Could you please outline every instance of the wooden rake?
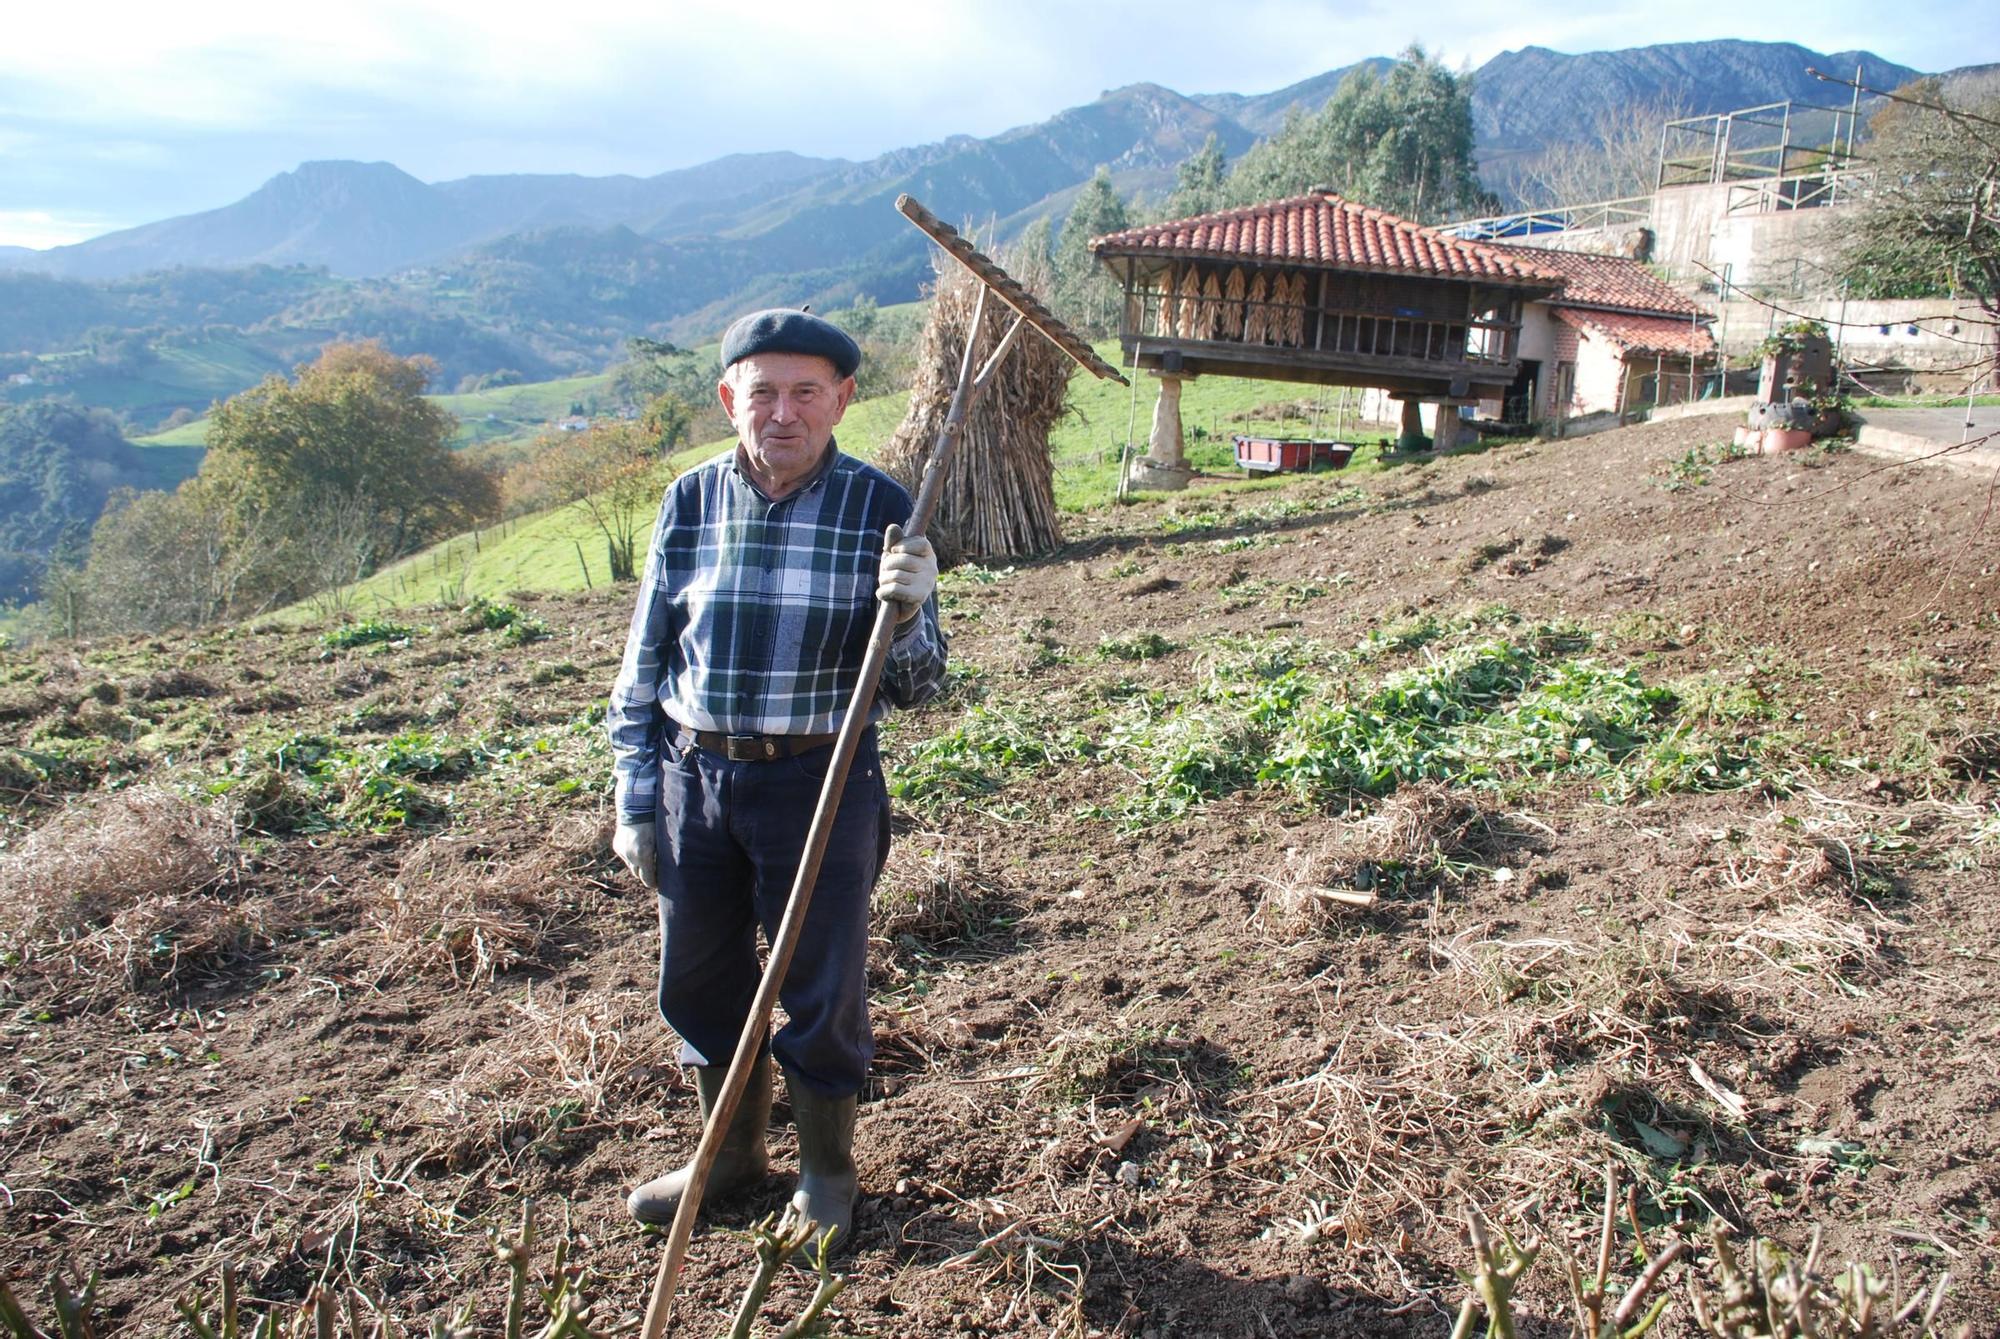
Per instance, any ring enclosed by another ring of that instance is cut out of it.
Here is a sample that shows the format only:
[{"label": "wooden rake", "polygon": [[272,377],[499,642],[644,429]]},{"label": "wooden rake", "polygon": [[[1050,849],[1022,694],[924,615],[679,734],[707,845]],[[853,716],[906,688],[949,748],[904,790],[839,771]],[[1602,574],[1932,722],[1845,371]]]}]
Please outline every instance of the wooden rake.
[{"label": "wooden rake", "polygon": [[[660,1339],[670,1323],[673,1299],[707,1181],[763,1043],[777,995],[796,950],[850,766],[864,730],[893,639],[900,609],[886,600],[878,608],[858,680],[840,730],[789,899],[721,1093],[703,1131],[660,1264],[642,1330],[643,1339]],[[968,268],[981,284],[948,414],[926,467],[909,522],[900,530],[904,538],[924,535],[970,407],[987,388],[1023,326],[1032,327],[1094,375],[1126,384],[1126,379],[1005,271],[907,193],[898,197],[896,210]],[[1016,312],[1015,318],[974,375],[975,354],[987,297],[996,296]],[[893,544],[898,536],[892,526],[886,541]]]}]

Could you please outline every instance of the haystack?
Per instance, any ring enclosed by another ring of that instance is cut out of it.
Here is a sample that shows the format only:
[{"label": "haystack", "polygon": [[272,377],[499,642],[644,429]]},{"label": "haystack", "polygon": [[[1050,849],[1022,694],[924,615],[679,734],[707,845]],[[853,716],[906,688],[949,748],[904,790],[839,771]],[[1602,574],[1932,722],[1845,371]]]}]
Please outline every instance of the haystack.
[{"label": "haystack", "polygon": [[[994,381],[971,411],[928,532],[945,567],[968,559],[991,560],[1046,553],[1060,543],[1048,433],[1064,412],[1068,381],[1075,364],[1049,341],[1027,329],[1018,337]],[[923,334],[907,415],[878,457],[878,463],[915,495],[947,414],[979,285],[955,260],[941,258],[931,313]],[[1030,292],[1047,293],[1053,276],[1048,258],[1032,253],[1003,255],[1002,263]],[[984,361],[1014,315],[1004,303],[989,298],[975,357]]]}]

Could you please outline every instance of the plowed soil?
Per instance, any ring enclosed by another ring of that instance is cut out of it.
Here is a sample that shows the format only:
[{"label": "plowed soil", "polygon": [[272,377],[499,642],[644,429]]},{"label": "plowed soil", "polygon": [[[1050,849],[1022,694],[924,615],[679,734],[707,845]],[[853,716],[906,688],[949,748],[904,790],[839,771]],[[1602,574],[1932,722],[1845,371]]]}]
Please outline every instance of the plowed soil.
[{"label": "plowed soil", "polygon": [[[1701,462],[1729,424],[1696,419],[1078,518],[1062,553],[947,583],[947,628],[963,674],[943,699],[896,722],[888,748],[903,764],[978,708],[1069,718],[1090,747],[1004,772],[997,790],[902,808],[876,932],[877,1065],[856,1134],[864,1195],[833,1331],[890,1335],[1445,1335],[1463,1294],[1466,1206],[1550,1244],[1522,1291],[1526,1333],[1567,1333],[1557,1252],[1591,1253],[1605,1165],[1616,1165],[1653,1249],[1681,1234],[1704,1261],[1714,1223],[1921,1280],[1952,1272],[1946,1318],[2000,1332],[2000,891],[1999,542],[1984,481],[1842,453]],[[517,599],[551,634],[520,645],[434,609],[406,639],[329,648],[322,628],[257,627],[5,655],[10,850],[0,923],[0,1276],[34,1308],[53,1269],[95,1270],[104,1332],[174,1332],[173,1302],[234,1267],[248,1297],[295,1304],[317,1280],[356,1285],[422,1329],[466,1302],[492,1328],[505,1301],[486,1231],[517,1224],[526,1200],[587,1273],[601,1330],[641,1311],[662,1240],[626,1220],[624,1190],[692,1151],[694,1102],[651,1004],[655,908],[610,858],[606,758],[591,720],[618,664],[631,592]],[[1327,805],[1251,784],[1160,822],[1129,822],[1113,803],[1139,785],[1100,713],[1185,692],[1223,647],[1279,637],[1344,647],[1401,622],[1502,606],[1517,620],[1571,623],[1647,680],[1749,686],[1772,710],[1734,728],[1790,761],[1747,786],[1608,793],[1592,778],[1495,789],[1437,781]],[[242,806],[257,757],[299,734],[365,751],[413,730],[499,744],[466,764],[408,763],[424,803],[246,827],[214,889],[169,882],[146,893],[222,919],[223,949],[141,919],[27,934],[19,907],[61,873],[49,846],[88,847],[109,806],[153,786]],[[742,1231],[788,1198],[792,1143],[781,1097],[768,1182],[713,1205],[692,1252],[678,1333],[722,1334],[752,1270]],[[804,1273],[785,1274],[766,1309],[771,1334],[811,1290]],[[479,898],[483,919],[423,910],[440,889]],[[1661,1332],[1693,1333],[1682,1278]]]}]

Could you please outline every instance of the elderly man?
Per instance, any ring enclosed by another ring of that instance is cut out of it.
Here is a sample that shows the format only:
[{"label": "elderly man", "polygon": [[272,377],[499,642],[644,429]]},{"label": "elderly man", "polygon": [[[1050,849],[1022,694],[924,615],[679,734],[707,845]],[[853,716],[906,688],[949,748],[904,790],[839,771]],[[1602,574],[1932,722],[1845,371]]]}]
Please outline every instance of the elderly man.
[{"label": "elderly man", "polygon": [[[772,309],[741,318],[724,335],[719,398],[739,438],[733,449],[678,477],[666,491],[609,713],[618,814],[614,849],[630,871],[658,893],[661,940],[659,1010],[682,1040],[705,1118],[714,1107],[760,980],[755,930],[776,934],[881,599],[902,611],[871,719],[931,697],[944,678],[945,647],[932,597],[938,565],[927,540],[899,538],[913,506],[904,489],[880,471],[840,452],[832,435],[854,393],[860,349],[839,327],[804,312]],[[844,789],[800,944],[779,996],[789,1020],[769,1042],[784,1073],[799,1139],[798,1211],[827,1231],[847,1232],[858,1187],[851,1145],[857,1098],[873,1051],[865,978],[869,898],[891,843],[887,793],[872,727],[863,735]],[[765,1176],[772,1081],[768,1054],[757,1065],[707,1185],[716,1194],[748,1186]],[[670,1224],[688,1181],[685,1167],[636,1187],[627,1206],[640,1222]]]}]

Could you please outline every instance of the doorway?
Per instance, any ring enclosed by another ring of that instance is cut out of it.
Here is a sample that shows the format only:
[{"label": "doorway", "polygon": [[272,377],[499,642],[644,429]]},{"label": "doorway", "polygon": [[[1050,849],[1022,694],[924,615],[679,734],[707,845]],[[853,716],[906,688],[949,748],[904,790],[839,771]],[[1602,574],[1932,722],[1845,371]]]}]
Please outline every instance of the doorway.
[{"label": "doorway", "polygon": [[1506,391],[1502,406],[1501,421],[1511,424],[1526,424],[1536,420],[1541,366],[1541,361],[1523,359],[1520,371]]}]

